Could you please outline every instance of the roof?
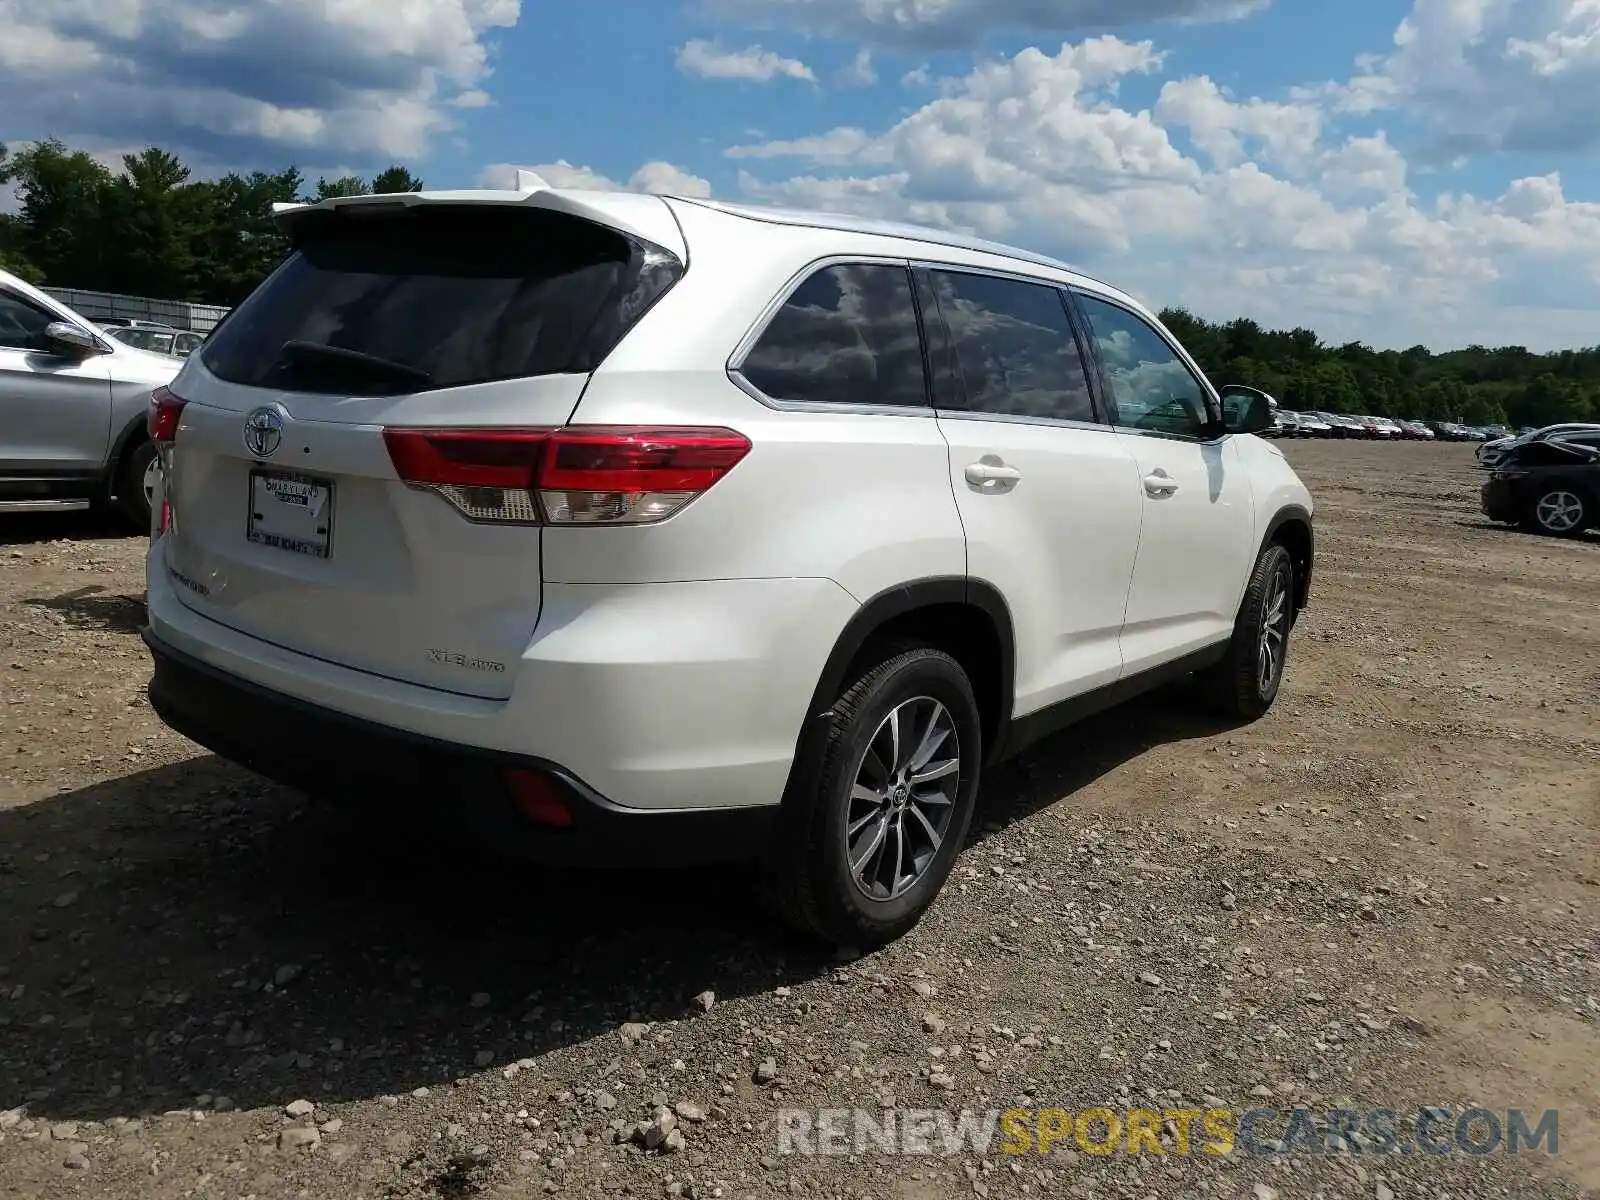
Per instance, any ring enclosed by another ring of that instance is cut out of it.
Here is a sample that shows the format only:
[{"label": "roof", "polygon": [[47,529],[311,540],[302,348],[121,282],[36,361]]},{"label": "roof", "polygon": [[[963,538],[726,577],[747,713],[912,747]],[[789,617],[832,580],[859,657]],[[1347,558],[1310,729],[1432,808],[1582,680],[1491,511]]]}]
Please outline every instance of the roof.
[{"label": "roof", "polygon": [[898,238],[1004,257],[1077,275],[1086,279],[1094,278],[1075,266],[1060,260],[1010,245],[938,228],[841,213],[723,202],[707,199],[673,196],[674,200],[692,203],[729,214],[771,223]]}]

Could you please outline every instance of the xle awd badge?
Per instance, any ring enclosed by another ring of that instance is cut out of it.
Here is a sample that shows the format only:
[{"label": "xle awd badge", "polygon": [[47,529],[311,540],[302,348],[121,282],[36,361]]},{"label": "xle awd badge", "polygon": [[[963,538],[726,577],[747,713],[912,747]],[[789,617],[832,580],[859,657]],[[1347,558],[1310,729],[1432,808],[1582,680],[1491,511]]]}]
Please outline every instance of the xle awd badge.
[{"label": "xle awd badge", "polygon": [[274,408],[260,407],[250,411],[245,420],[243,434],[244,445],[249,453],[257,459],[264,459],[274,454],[281,443],[283,424],[282,416]]}]

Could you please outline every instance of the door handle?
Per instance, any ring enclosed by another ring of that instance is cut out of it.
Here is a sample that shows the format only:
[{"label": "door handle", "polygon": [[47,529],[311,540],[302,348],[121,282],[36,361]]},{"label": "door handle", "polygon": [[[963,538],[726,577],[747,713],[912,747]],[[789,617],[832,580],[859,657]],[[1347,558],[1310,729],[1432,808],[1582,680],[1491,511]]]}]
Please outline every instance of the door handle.
[{"label": "door handle", "polygon": [[1020,471],[1015,468],[992,462],[980,461],[965,466],[964,476],[968,483],[980,487],[991,484],[1010,484],[1020,481],[1022,476]]},{"label": "door handle", "polygon": [[1146,493],[1153,498],[1162,498],[1174,494],[1178,489],[1178,483],[1169,476],[1164,470],[1158,468],[1144,477],[1143,483]]}]

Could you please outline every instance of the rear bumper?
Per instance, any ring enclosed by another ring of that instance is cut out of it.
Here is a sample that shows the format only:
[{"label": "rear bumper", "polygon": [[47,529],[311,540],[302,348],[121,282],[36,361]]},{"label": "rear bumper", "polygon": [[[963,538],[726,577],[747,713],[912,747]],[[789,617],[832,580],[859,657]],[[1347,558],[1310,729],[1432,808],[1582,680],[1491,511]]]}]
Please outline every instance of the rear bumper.
[{"label": "rear bumper", "polygon": [[[569,866],[669,866],[745,860],[755,857],[764,846],[778,812],[777,805],[714,809],[658,810],[629,809],[608,801],[558,763],[451,743],[388,727],[292,698],[218,670],[174,648],[147,627],[141,631],[156,664],[148,698],[165,724],[219,755],[285,785],[369,806],[374,819],[436,824],[514,857]],[[570,825],[560,828],[531,821],[516,804],[503,776],[507,768],[536,772],[551,784],[570,816]]]}]

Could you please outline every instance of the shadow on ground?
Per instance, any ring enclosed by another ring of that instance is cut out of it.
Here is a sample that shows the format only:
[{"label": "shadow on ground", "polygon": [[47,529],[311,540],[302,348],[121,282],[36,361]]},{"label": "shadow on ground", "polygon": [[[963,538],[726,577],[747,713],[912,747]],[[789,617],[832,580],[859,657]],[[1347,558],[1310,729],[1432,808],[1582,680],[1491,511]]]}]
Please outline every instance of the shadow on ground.
[{"label": "shadow on ground", "polygon": [[96,509],[72,512],[36,513],[6,513],[0,510],[0,546],[20,546],[50,542],[63,539],[82,542],[125,539],[141,532],[113,511]]},{"label": "shadow on ground", "polygon": [[142,594],[137,596],[108,593],[101,586],[91,585],[47,599],[33,599],[22,601],[28,606],[52,611],[62,616],[68,626],[80,629],[136,634],[146,620],[146,601]]},{"label": "shadow on ground", "polygon": [[[207,754],[0,812],[0,1108],[26,1103],[35,1118],[74,1119],[134,1115],[190,1106],[205,1092],[251,1108],[314,1092],[323,1102],[408,1092],[615,1031],[623,1021],[686,1017],[696,993],[711,987],[724,999],[813,978],[831,968],[833,953],[788,937],[751,900],[752,878],[736,870],[553,873],[413,844],[319,807]],[[1214,734],[1180,693],[1166,693],[1079,726],[987,779],[979,822],[991,830],[1048,805],[1156,743]]]}]

